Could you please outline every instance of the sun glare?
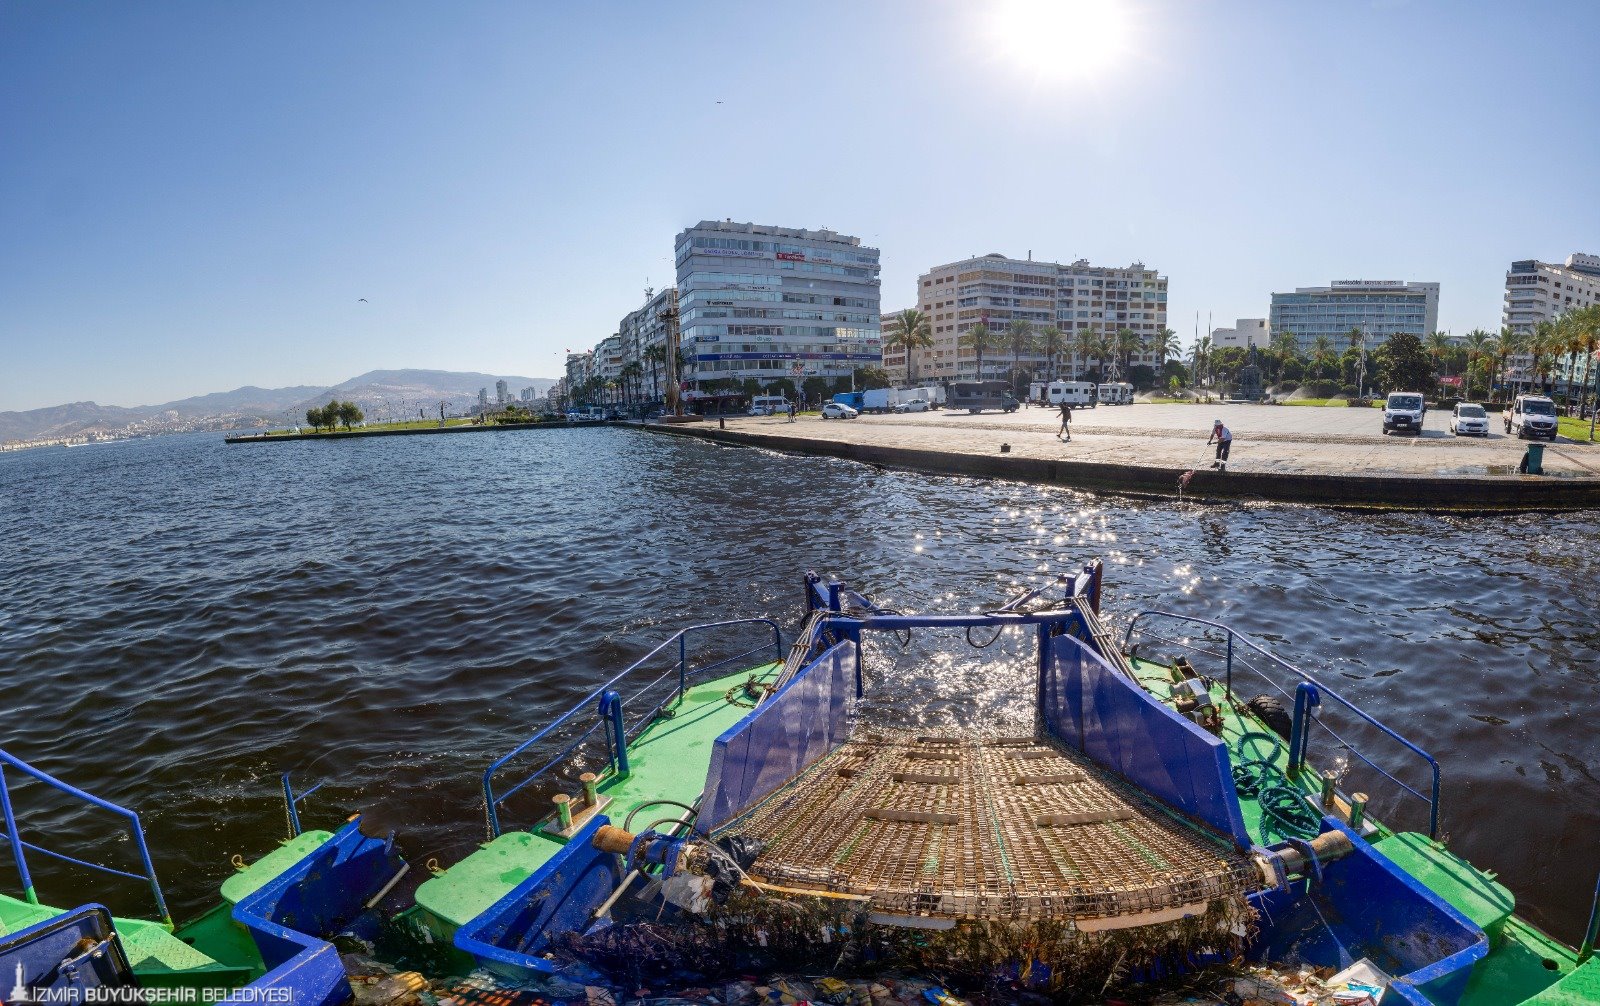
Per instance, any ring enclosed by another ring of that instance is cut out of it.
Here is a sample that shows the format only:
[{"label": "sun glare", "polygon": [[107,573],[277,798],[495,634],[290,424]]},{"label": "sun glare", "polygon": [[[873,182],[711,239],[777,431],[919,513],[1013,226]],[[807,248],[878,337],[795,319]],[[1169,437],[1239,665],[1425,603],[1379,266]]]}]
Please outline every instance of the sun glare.
[{"label": "sun glare", "polygon": [[1129,10],[1124,0],[1000,0],[991,13],[990,31],[997,58],[1014,64],[1017,71],[1042,79],[1096,80],[1117,69],[1127,58],[1130,40]]}]

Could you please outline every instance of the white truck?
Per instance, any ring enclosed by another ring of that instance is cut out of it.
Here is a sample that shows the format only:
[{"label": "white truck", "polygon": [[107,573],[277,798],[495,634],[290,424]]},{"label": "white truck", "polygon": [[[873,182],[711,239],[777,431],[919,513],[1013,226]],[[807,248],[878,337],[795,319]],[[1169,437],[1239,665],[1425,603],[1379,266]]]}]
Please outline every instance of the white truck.
[{"label": "white truck", "polygon": [[1085,406],[1094,407],[1097,401],[1096,385],[1092,382],[1082,381],[1065,381],[1057,380],[1047,386],[1044,403],[1055,406],[1066,404],[1077,407]]},{"label": "white truck", "polygon": [[863,406],[862,411],[870,413],[888,413],[898,403],[897,392],[893,389],[873,389],[863,392]]}]

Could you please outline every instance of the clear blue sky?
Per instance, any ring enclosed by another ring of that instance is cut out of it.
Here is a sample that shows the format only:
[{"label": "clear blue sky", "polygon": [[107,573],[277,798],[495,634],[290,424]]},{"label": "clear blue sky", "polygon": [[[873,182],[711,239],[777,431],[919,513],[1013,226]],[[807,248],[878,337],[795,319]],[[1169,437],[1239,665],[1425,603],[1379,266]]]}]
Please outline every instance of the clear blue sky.
[{"label": "clear blue sky", "polygon": [[1188,342],[1196,317],[1264,316],[1270,291],[1352,277],[1441,281],[1441,328],[1496,327],[1508,261],[1600,251],[1600,3],[1212,3],[1201,0],[1101,0],[1018,31],[1004,6],[972,2],[710,3],[83,3],[7,0],[0,8],[0,410],[86,399],[131,406],[240,386],[334,383],[373,367],[429,367],[556,377],[564,348],[588,348],[672,274],[673,234],[704,217],[836,228],[882,248],[884,308],[912,304],[916,273],[937,262],[988,251],[1116,265],[1139,259],[1170,276],[1170,324]]}]

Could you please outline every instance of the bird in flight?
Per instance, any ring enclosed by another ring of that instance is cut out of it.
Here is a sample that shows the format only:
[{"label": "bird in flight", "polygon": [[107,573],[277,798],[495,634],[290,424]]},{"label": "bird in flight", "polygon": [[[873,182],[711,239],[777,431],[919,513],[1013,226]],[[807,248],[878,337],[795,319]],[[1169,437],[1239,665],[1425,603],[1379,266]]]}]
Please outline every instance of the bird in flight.
[{"label": "bird in flight", "polygon": [[367,298],[359,298],[359,302],[368,302]]}]

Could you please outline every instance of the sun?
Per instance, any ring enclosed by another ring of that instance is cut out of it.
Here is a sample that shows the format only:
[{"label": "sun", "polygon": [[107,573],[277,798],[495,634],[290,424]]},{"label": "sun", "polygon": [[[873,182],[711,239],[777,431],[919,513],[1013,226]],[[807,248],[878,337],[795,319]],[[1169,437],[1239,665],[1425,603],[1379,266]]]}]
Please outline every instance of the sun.
[{"label": "sun", "polygon": [[1132,34],[1130,13],[1126,0],[1000,0],[988,11],[988,31],[995,58],[1014,65],[1016,70],[1039,79],[1097,80],[1118,69],[1128,56]]}]

